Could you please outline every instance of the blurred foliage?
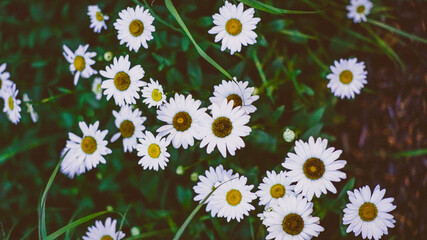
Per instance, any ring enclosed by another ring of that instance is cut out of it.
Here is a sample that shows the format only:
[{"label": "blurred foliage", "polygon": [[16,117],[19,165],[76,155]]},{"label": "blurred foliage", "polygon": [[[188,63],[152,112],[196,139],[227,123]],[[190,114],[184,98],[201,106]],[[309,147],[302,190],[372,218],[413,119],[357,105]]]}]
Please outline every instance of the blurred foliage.
[{"label": "blurred foliage", "polygon": [[[260,99],[254,104],[258,109],[251,117],[252,134],[244,139],[246,146],[233,157],[222,158],[217,150],[208,156],[205,149],[200,149],[198,143],[186,150],[169,147],[170,163],[164,171],[142,171],[135,153],[123,153],[121,140],[108,145],[114,152],[106,157],[108,163],[71,180],[59,173],[52,185],[46,202],[46,225],[49,234],[82,217],[108,209],[113,217],[121,221],[123,213],[129,208],[122,229],[130,238],[130,227],[138,226],[142,235],[131,239],[150,237],[154,239],[170,239],[197,204],[193,200],[191,173],[203,174],[208,167],[220,164],[248,177],[248,182],[257,186],[267,169],[282,170],[281,163],[294,144],[283,141],[282,135],[286,127],[294,130],[299,138],[306,140],[310,136],[327,138],[334,147],[336,127],[346,121],[346,116],[335,111],[337,100],[326,87],[329,68],[334,59],[356,57],[362,61],[378,60],[399,71],[405,71],[407,62],[395,50],[394,46],[403,46],[412,54],[417,55],[417,49],[411,47],[411,39],[370,23],[355,24],[346,17],[348,1],[316,1],[312,0],[292,1],[258,1],[276,8],[255,12],[261,20],[257,27],[257,43],[232,56],[220,50],[220,45],[213,42],[214,37],[207,32],[213,25],[211,16],[223,5],[223,1],[182,0],[173,2],[183,22],[202,50],[233,76],[240,80],[249,81],[251,86],[256,86]],[[34,125],[23,107],[21,122],[15,126],[8,121],[5,114],[0,114],[0,189],[0,237],[10,234],[10,239],[26,238],[35,239],[37,235],[37,205],[48,179],[59,160],[59,153],[65,145],[68,131],[80,134],[78,121],[92,123],[99,119],[101,129],[109,129],[108,140],[116,130],[112,110],[119,109],[112,101],[96,100],[91,90],[92,79],[81,79],[75,88],[67,64],[62,55],[62,44],[76,50],[78,45],[88,43],[97,54],[94,69],[100,70],[110,63],[103,58],[105,52],[110,51],[116,56],[129,54],[132,65],[140,64],[145,70],[144,80],[151,78],[159,80],[169,97],[177,93],[191,94],[207,107],[214,86],[227,78],[203,58],[161,0],[141,2],[156,17],[154,38],[147,48],[135,53],[120,45],[113,25],[119,11],[128,6],[135,6],[137,1],[55,1],[1,0],[0,5],[0,63],[6,62],[8,71],[19,90],[19,97],[28,92],[41,119]],[[185,231],[184,238],[205,239],[263,239],[267,231],[256,216],[261,207],[240,223],[211,217],[202,208]],[[316,213],[327,231],[321,233],[322,239],[342,239],[345,234],[340,218],[346,199],[345,191],[354,187],[355,179],[349,179],[336,185],[339,195],[330,194],[315,200]],[[110,17],[107,30],[97,34],[89,29],[88,4],[99,4],[103,12]],[[396,19],[388,1],[374,1],[374,8],[369,18],[385,22]],[[148,119],[144,125],[153,133],[162,123],[156,120],[155,109],[149,109],[139,101],[138,106]],[[65,239],[79,239],[94,221],[89,221],[65,233]],[[307,14],[287,14],[276,9],[284,9],[315,12]],[[180,164],[186,168],[183,175],[176,175],[176,169]],[[361,94],[375,94],[368,85]],[[352,161],[343,156],[349,163],[345,170],[351,173]],[[257,3],[252,0],[241,2]],[[342,100],[349,104],[354,101]]]}]

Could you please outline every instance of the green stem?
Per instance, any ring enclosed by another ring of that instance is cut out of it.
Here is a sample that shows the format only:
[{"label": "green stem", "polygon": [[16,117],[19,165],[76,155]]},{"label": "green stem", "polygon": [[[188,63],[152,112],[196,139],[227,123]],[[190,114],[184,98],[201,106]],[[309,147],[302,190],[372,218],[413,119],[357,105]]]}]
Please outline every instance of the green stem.
[{"label": "green stem", "polygon": [[406,32],[390,26],[381,22],[372,19],[368,19],[368,21],[367,22],[371,24],[385,29],[392,32],[400,35],[407,38],[412,40],[421,42],[425,44],[427,44],[427,39],[422,38],[412,34]]}]

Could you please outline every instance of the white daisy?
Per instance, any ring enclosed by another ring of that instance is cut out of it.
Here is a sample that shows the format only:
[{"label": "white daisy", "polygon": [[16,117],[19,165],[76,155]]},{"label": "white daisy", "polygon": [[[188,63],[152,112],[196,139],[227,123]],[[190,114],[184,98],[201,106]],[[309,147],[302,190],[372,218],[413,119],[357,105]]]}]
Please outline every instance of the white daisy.
[{"label": "white daisy", "polygon": [[239,177],[239,178],[226,181],[216,189],[210,200],[210,204],[212,205],[212,211],[215,211],[218,215],[218,217],[222,217],[227,218],[228,223],[232,219],[236,219],[239,223],[244,217],[244,215],[249,215],[249,211],[256,209],[249,203],[256,199],[256,195],[250,191],[253,187],[253,185],[246,185],[247,178],[243,176]]},{"label": "white daisy", "polygon": [[336,66],[330,66],[332,73],[327,75],[327,77],[330,81],[327,85],[328,88],[330,88],[334,95],[342,99],[346,97],[350,99],[355,97],[355,93],[359,94],[364,84],[367,84],[365,66],[364,62],[357,63],[357,58],[353,58],[346,60],[342,59],[341,58],[339,62],[335,61],[334,64]]},{"label": "white daisy", "polygon": [[141,80],[145,73],[143,69],[139,64],[131,68],[130,67],[129,55],[124,56],[126,57],[120,56],[118,60],[115,56],[112,64],[106,67],[106,71],[102,70],[99,72],[102,76],[109,79],[103,81],[101,87],[104,91],[104,95],[106,95],[108,101],[113,95],[116,105],[121,106],[128,104],[136,104],[136,99],[140,98],[138,91],[140,91],[140,87],[146,86],[146,82]]},{"label": "white daisy", "polygon": [[271,212],[264,212],[265,219],[263,222],[267,227],[269,233],[266,237],[266,239],[274,239],[279,240],[283,239],[308,240],[314,236],[317,237],[320,232],[324,231],[324,228],[319,225],[319,217],[314,217],[310,214],[313,212],[313,204],[301,196],[287,195],[282,199],[278,200],[276,205],[273,206]]},{"label": "white daisy", "polygon": [[272,172],[266,171],[267,177],[263,177],[263,183],[260,184],[258,188],[260,189],[256,193],[260,200],[260,205],[265,205],[266,208],[277,203],[278,199],[282,199],[287,195],[293,195],[294,193],[293,191],[294,187],[291,180],[287,176],[285,171],[281,171],[277,175],[275,171],[270,171]]},{"label": "white daisy", "polygon": [[30,115],[33,122],[35,123],[37,122],[39,117],[37,112],[35,112],[35,111],[32,104],[31,105],[31,100],[28,96],[28,94],[24,93],[23,96],[23,100],[27,108],[27,111]]},{"label": "white daisy", "polygon": [[163,87],[160,85],[158,81],[154,81],[151,77],[150,82],[147,86],[142,89],[142,97],[144,98],[143,102],[148,105],[149,108],[153,107],[151,106],[159,107],[164,103],[166,102],[166,96],[163,91]]},{"label": "white daisy", "polygon": [[[265,213],[268,212],[272,212],[273,210],[273,208],[271,207],[269,207],[265,209],[262,213],[258,213],[257,216],[262,222],[265,226],[264,220],[266,219]],[[274,204],[277,205],[277,203]]]},{"label": "white daisy", "polygon": [[94,80],[92,84],[92,92],[97,96],[95,96],[97,100],[100,100],[102,96],[102,88],[101,90],[102,79],[100,77],[96,77],[95,79],[94,77]]},{"label": "white daisy", "polygon": [[316,143],[313,137],[310,137],[308,143],[301,140],[295,142],[295,153],[288,153],[288,156],[282,166],[291,170],[287,173],[291,180],[297,183],[294,189],[295,193],[304,195],[310,202],[314,194],[319,198],[322,193],[326,194],[328,189],[331,193],[336,193],[336,189],[331,182],[338,182],[346,178],[346,174],[340,171],[346,164],[346,160],[337,160],[340,156],[342,152],[341,150],[335,150],[333,147],[327,148],[328,141],[325,139],[317,138]]},{"label": "white daisy", "polygon": [[100,162],[105,164],[106,162],[103,156],[112,153],[111,149],[107,148],[108,141],[104,139],[108,132],[108,130],[98,130],[99,125],[99,121],[97,121],[93,124],[87,125],[84,121],[79,122],[79,126],[83,134],[82,138],[70,132],[69,135],[70,140],[67,140],[66,146],[63,152],[64,153],[68,151],[63,160],[60,167],[62,172],[72,178],[76,175],[79,175],[96,167]]},{"label": "white daisy", "polygon": [[92,69],[91,65],[92,65],[96,62],[92,58],[96,56],[96,52],[85,52],[88,50],[89,44],[84,45],[86,46],[80,45],[74,54],[66,45],[63,45],[63,50],[64,50],[63,54],[65,58],[70,64],[70,71],[74,76],[74,85],[77,85],[80,75],[84,78],[88,78],[97,72],[96,70]]},{"label": "white daisy", "polygon": [[16,89],[16,84],[13,83],[11,86],[4,89],[2,97],[4,101],[4,105],[3,112],[7,113],[9,118],[12,123],[17,124],[20,120],[21,116],[20,111],[21,113],[21,107],[19,106],[21,102],[21,100],[17,99],[17,95],[19,91],[19,90]]},{"label": "white daisy", "polygon": [[99,5],[89,5],[88,8],[88,13],[87,13],[90,18],[91,22],[90,28],[93,28],[95,33],[100,33],[102,29],[103,28],[107,29],[107,25],[106,25],[105,21],[109,19],[109,17],[101,12],[101,9],[97,6]]},{"label": "white daisy", "polygon": [[241,106],[242,109],[245,110],[248,114],[256,111],[256,107],[251,104],[255,101],[260,97],[257,95],[252,95],[254,91],[254,87],[247,88],[249,82],[240,82],[242,81],[237,82],[236,78],[234,76],[234,81],[227,81],[223,80],[221,84],[214,87],[214,96],[209,98],[210,102],[220,104],[221,104],[225,98],[229,101],[233,100],[234,103],[233,107]]},{"label": "white daisy", "polygon": [[227,156],[227,150],[234,157],[236,149],[244,148],[245,144],[241,138],[247,136],[251,133],[251,128],[245,125],[250,121],[250,116],[243,110],[239,107],[233,108],[233,101],[228,102],[225,98],[222,103],[219,105],[215,103],[211,105],[211,111],[212,117],[209,116],[202,124],[205,137],[203,139],[200,144],[201,149],[207,145],[207,154],[211,153],[216,146],[224,158]]},{"label": "white daisy", "polygon": [[348,11],[347,16],[348,18],[353,19],[354,23],[359,23],[362,21],[366,22],[367,20],[366,15],[368,15],[373,6],[372,2],[368,0],[351,0],[349,5],[346,7]]},{"label": "white daisy", "polygon": [[161,106],[159,110],[157,110],[157,118],[167,124],[161,127],[157,131],[161,137],[168,135],[167,140],[168,142],[172,141],[172,145],[176,148],[182,147],[186,150],[188,146],[194,146],[194,138],[199,140],[203,138],[203,133],[201,125],[200,127],[201,122],[205,122],[209,117],[206,113],[206,108],[199,108],[202,101],[193,99],[191,95],[186,96],[176,93],[174,98],[170,98],[168,102]]},{"label": "white daisy", "polygon": [[116,225],[117,221],[113,219],[112,221],[110,217],[108,217],[105,222],[105,226],[100,220],[96,221],[94,226],[89,227],[87,233],[86,231],[86,236],[81,237],[84,240],[119,240],[124,238],[125,234],[121,231],[116,232]]},{"label": "white daisy", "polygon": [[2,97],[4,93],[5,89],[9,88],[12,86],[13,82],[9,80],[10,75],[8,71],[7,73],[5,70],[7,65],[6,63],[2,63],[4,64],[0,65],[0,97]]},{"label": "white daisy", "polygon": [[137,155],[141,158],[138,163],[145,169],[149,168],[149,170],[153,169],[158,172],[159,166],[163,171],[169,161],[168,157],[171,155],[167,152],[167,146],[170,144],[166,140],[158,135],[155,137],[150,131],[146,131],[144,138],[138,140],[141,142],[137,146],[137,151],[138,151]]},{"label": "white daisy", "polygon": [[256,43],[257,34],[253,31],[260,20],[260,18],[254,18],[254,14],[255,12],[254,8],[250,8],[244,11],[244,7],[242,3],[237,6],[226,1],[224,6],[219,9],[219,14],[213,14],[213,23],[217,26],[215,26],[207,32],[210,34],[216,34],[215,38],[215,42],[222,40],[221,52],[225,50],[225,49],[229,49],[232,55],[235,51],[240,52],[242,45],[247,46]]},{"label": "white daisy", "polygon": [[137,5],[135,9],[129,7],[119,12],[119,17],[114,24],[115,27],[118,31],[118,39],[120,40],[120,44],[126,43],[126,46],[129,47],[130,51],[134,50],[136,53],[142,45],[146,50],[148,47],[147,41],[149,41],[153,39],[152,33],[155,31],[155,27],[152,24],[155,18],[150,14],[148,9],[143,10],[145,8]]},{"label": "white daisy", "polygon": [[146,117],[142,117],[142,112],[138,109],[132,110],[131,106],[125,105],[121,107],[119,112],[114,111],[112,112],[115,118],[115,124],[119,131],[118,133],[114,134],[112,138],[111,137],[111,142],[115,142],[121,135],[123,138],[123,142],[124,152],[132,152],[136,147],[138,143],[136,139],[144,137],[143,131],[145,130],[145,126],[142,124],[146,121]]},{"label": "white daisy", "polygon": [[354,232],[357,237],[361,232],[363,238],[375,239],[376,240],[380,239],[384,234],[388,234],[388,228],[393,228],[395,221],[389,212],[395,209],[397,207],[392,204],[394,198],[383,198],[386,191],[385,189],[381,190],[379,185],[377,185],[372,194],[368,185],[353,191],[355,192],[347,191],[350,202],[343,211],[344,213],[343,220],[343,224],[348,225],[347,233]]}]

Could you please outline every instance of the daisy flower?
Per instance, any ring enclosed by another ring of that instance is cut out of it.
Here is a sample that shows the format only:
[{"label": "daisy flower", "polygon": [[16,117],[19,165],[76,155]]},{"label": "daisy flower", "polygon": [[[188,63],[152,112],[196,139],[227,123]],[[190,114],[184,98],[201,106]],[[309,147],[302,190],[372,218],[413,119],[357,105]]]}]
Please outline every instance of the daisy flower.
[{"label": "daisy flower", "polygon": [[389,212],[395,209],[397,207],[392,204],[394,198],[383,198],[386,191],[385,189],[381,190],[378,184],[371,195],[371,190],[368,185],[353,191],[355,192],[347,191],[350,202],[343,211],[344,213],[343,220],[343,224],[347,225],[348,223],[347,233],[352,232],[357,236],[361,233],[363,238],[375,239],[376,240],[380,239],[384,234],[388,234],[388,228],[393,228],[395,221]]},{"label": "daisy flower", "polygon": [[31,105],[31,100],[28,96],[28,94],[24,93],[23,96],[23,100],[27,108],[27,111],[30,115],[33,122],[35,123],[37,122],[39,117],[37,112],[35,112],[35,111],[32,104]]},{"label": "daisy flower", "polygon": [[80,44],[78,48],[74,54],[66,45],[63,45],[63,50],[64,50],[63,54],[65,58],[70,64],[70,71],[74,76],[74,85],[77,85],[80,75],[84,78],[88,78],[94,74],[98,74],[96,70],[92,69],[91,65],[92,65],[96,62],[92,58],[96,56],[96,52],[87,52],[89,45],[87,44],[84,46]]},{"label": "daisy flower", "polygon": [[213,23],[217,26],[215,26],[207,32],[210,34],[216,34],[215,38],[215,42],[222,40],[221,51],[223,51],[228,48],[233,55],[236,52],[240,52],[242,45],[247,46],[256,43],[257,34],[253,31],[260,20],[260,18],[254,18],[255,9],[251,8],[244,11],[244,7],[242,3],[237,6],[226,1],[224,6],[219,9],[219,14],[213,14]]},{"label": "daisy flower", "polygon": [[237,82],[236,78],[234,77],[234,81],[227,81],[223,80],[221,84],[214,87],[214,96],[209,98],[210,102],[213,103],[221,104],[225,98],[228,102],[232,100],[234,101],[233,108],[239,106],[249,114],[256,111],[256,107],[251,104],[260,97],[257,95],[252,95],[254,91],[254,87],[247,87],[249,82],[240,82],[242,81]]},{"label": "daisy flower", "polygon": [[340,156],[342,152],[341,150],[335,150],[333,147],[327,148],[328,141],[325,139],[317,138],[316,143],[313,137],[310,137],[308,143],[301,140],[295,142],[295,153],[288,153],[288,156],[282,166],[290,170],[287,174],[293,182],[297,182],[297,183],[294,189],[295,193],[304,195],[310,202],[314,194],[319,198],[322,193],[326,194],[328,189],[331,193],[336,193],[336,189],[331,182],[338,182],[346,178],[346,174],[340,171],[346,164],[346,160],[337,160]]},{"label": "daisy flower", "polygon": [[157,118],[167,124],[161,127],[157,131],[161,137],[168,135],[167,140],[168,142],[172,141],[172,145],[176,148],[182,147],[186,150],[188,146],[194,146],[194,138],[199,140],[203,138],[203,133],[201,125],[200,127],[201,122],[205,122],[209,117],[206,113],[206,108],[199,108],[202,101],[193,99],[191,95],[186,96],[176,93],[174,98],[172,98],[157,110]]},{"label": "daisy flower", "polygon": [[118,38],[120,41],[120,45],[126,42],[126,46],[132,51],[133,49],[136,53],[141,46],[147,49],[148,47],[147,42],[153,39],[152,33],[155,31],[155,27],[152,24],[155,18],[150,14],[148,9],[143,10],[145,8],[137,5],[135,9],[129,7],[119,12],[119,17],[114,24],[115,27],[118,32]]},{"label": "daisy flower", "polygon": [[112,221],[110,217],[108,217],[105,222],[105,226],[100,220],[96,221],[94,226],[89,227],[87,233],[86,231],[86,236],[81,237],[84,240],[119,240],[124,238],[125,234],[121,231],[116,232],[116,225],[117,221],[113,219]]},{"label": "daisy flower", "polygon": [[287,176],[285,171],[281,171],[277,175],[275,171],[270,171],[272,172],[266,171],[267,177],[263,177],[263,183],[259,184],[259,189],[256,193],[260,200],[260,205],[264,205],[267,209],[269,206],[277,204],[278,199],[282,199],[287,195],[293,195],[294,193],[293,191],[294,187],[291,180]]},{"label": "daisy flower", "polygon": [[273,206],[271,212],[264,212],[265,220],[262,221],[267,227],[269,233],[266,237],[266,239],[275,239],[277,240],[286,239],[310,240],[314,235],[316,237],[325,229],[319,225],[319,217],[315,217],[311,216],[313,209],[313,204],[301,196],[287,195],[283,199],[279,199],[276,205]]},{"label": "daisy flower", "polygon": [[241,219],[243,219],[245,215],[249,215],[249,211],[256,209],[249,203],[256,199],[256,195],[250,191],[253,187],[253,185],[246,185],[247,178],[243,176],[229,181],[225,181],[222,185],[218,186],[214,193],[211,197],[210,204],[212,204],[212,211],[215,211],[218,215],[218,217],[222,217],[227,218],[228,223],[232,219],[236,219],[239,223]]},{"label": "daisy flower", "polygon": [[357,63],[357,58],[353,58],[346,60],[342,59],[341,58],[339,62],[335,61],[334,64],[336,66],[330,66],[332,73],[327,75],[327,77],[330,81],[327,85],[328,88],[330,88],[334,95],[342,99],[345,97],[351,99],[355,97],[355,93],[359,94],[364,84],[367,84],[365,66],[364,62]]},{"label": "daisy flower", "polygon": [[96,167],[100,162],[105,164],[106,162],[103,156],[112,153],[111,149],[107,148],[108,141],[104,140],[109,130],[98,130],[99,125],[99,121],[97,121],[93,124],[87,125],[84,121],[79,122],[79,126],[83,134],[82,138],[70,132],[69,135],[70,140],[67,140],[66,146],[63,152],[69,151],[65,156],[60,166],[61,172],[72,178],[76,175],[79,175]]},{"label": "daisy flower", "polygon": [[146,121],[146,117],[142,117],[142,112],[138,109],[132,110],[131,106],[125,105],[121,107],[119,112],[114,111],[112,112],[115,118],[115,124],[119,131],[118,133],[114,134],[112,138],[111,137],[111,142],[115,142],[121,135],[123,138],[123,142],[124,152],[132,152],[136,147],[138,143],[136,139],[144,137],[143,130],[145,130],[145,126],[142,124]]},{"label": "daisy flower", "polygon": [[141,158],[138,163],[142,166],[144,170],[148,168],[149,170],[153,169],[158,172],[159,166],[163,171],[169,161],[168,157],[171,155],[167,152],[167,146],[170,144],[166,140],[158,135],[155,137],[150,131],[146,131],[144,138],[138,140],[141,142],[137,146],[137,151],[138,151],[137,155]]},{"label": "daisy flower", "polygon": [[166,103],[166,96],[163,91],[163,87],[160,85],[158,81],[154,81],[151,77],[150,82],[147,86],[143,88],[142,93],[142,97],[144,98],[143,102],[148,105],[149,108],[153,107],[151,106],[160,107],[165,101]]},{"label": "daisy flower", "polygon": [[128,104],[136,104],[136,99],[140,98],[138,91],[140,91],[140,87],[146,86],[146,82],[141,80],[145,73],[143,69],[139,64],[131,68],[130,67],[129,55],[124,56],[126,57],[120,56],[118,60],[115,56],[112,64],[106,67],[106,71],[102,70],[99,72],[102,76],[109,79],[103,81],[101,87],[104,91],[104,95],[106,95],[108,101],[113,95],[116,105],[121,106]]},{"label": "daisy flower", "polygon": [[239,107],[233,108],[233,101],[229,102],[225,99],[220,105],[214,103],[211,107],[211,111],[212,117],[209,116],[203,123],[203,131],[205,132],[205,136],[201,142],[200,147],[202,148],[207,146],[207,153],[210,154],[216,146],[224,158],[227,156],[227,150],[234,157],[236,149],[244,148],[245,144],[241,138],[247,136],[251,133],[251,128],[245,125],[250,121],[250,116],[243,110]]},{"label": "daisy flower", "polygon": [[13,82],[9,80],[10,75],[9,73],[5,71],[7,65],[6,63],[2,63],[4,64],[0,65],[0,97],[2,97],[6,89],[11,87],[13,83]]},{"label": "daisy flower", "polygon": [[101,99],[102,95],[102,88],[101,90],[102,79],[100,77],[96,77],[93,82],[92,85],[92,92],[96,95],[96,99],[99,100]]},{"label": "daisy flower", "polygon": [[351,0],[349,5],[346,7],[348,11],[347,16],[348,18],[353,19],[354,24],[355,23],[359,23],[362,21],[366,22],[367,20],[366,15],[368,15],[373,6],[372,2],[368,0]]},{"label": "daisy flower", "polygon": [[87,13],[90,18],[91,23],[90,28],[93,28],[95,33],[100,33],[102,29],[103,28],[107,29],[107,25],[106,25],[105,21],[109,19],[109,17],[101,12],[101,9],[97,6],[99,5],[89,5],[88,8],[88,13]]},{"label": "daisy flower", "polygon": [[19,106],[21,102],[21,100],[17,99],[17,95],[19,91],[19,90],[16,89],[16,84],[13,83],[9,88],[4,89],[3,94],[4,105],[3,112],[7,113],[9,118],[12,123],[17,124],[20,120],[21,116],[20,111],[21,113],[21,107]]}]

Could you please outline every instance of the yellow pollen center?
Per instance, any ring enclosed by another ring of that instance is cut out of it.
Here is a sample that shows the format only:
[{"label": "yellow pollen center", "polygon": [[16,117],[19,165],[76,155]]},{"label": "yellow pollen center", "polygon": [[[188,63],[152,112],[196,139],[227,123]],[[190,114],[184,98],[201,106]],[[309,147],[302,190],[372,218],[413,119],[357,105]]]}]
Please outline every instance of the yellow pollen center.
[{"label": "yellow pollen center", "polygon": [[232,18],[226,22],[225,28],[228,33],[233,36],[235,36],[241,33],[242,29],[242,25],[240,21],[238,19]]},{"label": "yellow pollen center", "polygon": [[14,108],[14,101],[12,97],[10,97],[9,96],[8,103],[10,110],[13,110]]},{"label": "yellow pollen center", "polygon": [[81,56],[76,56],[74,60],[74,65],[76,70],[79,71],[83,71],[85,68],[85,61],[83,57]]},{"label": "yellow pollen center", "polygon": [[304,221],[300,215],[293,213],[289,213],[291,214],[286,215],[283,220],[282,223],[282,227],[285,232],[291,235],[297,235],[302,232],[302,231],[304,228]]},{"label": "yellow pollen center", "polygon": [[227,192],[226,196],[226,200],[230,205],[234,206],[238,205],[241,201],[242,197],[242,195],[239,191],[235,189],[231,189],[231,190]]},{"label": "yellow pollen center", "polygon": [[242,101],[241,97],[236,94],[232,94],[227,97],[227,102],[231,102],[229,101],[233,100],[233,108],[237,107],[238,106],[242,106]]},{"label": "yellow pollen center", "polygon": [[102,13],[98,11],[97,13],[96,11],[96,19],[99,21],[103,21],[103,14]]},{"label": "yellow pollen center", "polygon": [[157,102],[161,100],[162,98],[162,93],[158,90],[160,89],[154,89],[152,93],[152,99]]},{"label": "yellow pollen center", "polygon": [[99,92],[100,92],[101,86],[101,84],[97,84],[96,91]]},{"label": "yellow pollen center", "polygon": [[113,240],[113,238],[112,237],[108,235],[103,235],[105,236],[102,236],[100,240]]},{"label": "yellow pollen center", "polygon": [[161,152],[160,148],[157,144],[153,143],[149,145],[148,149],[148,153],[151,158],[157,158],[159,157]]},{"label": "yellow pollen center", "polygon": [[377,208],[374,204],[369,202],[365,202],[359,209],[358,213],[360,217],[363,221],[368,222],[373,221],[377,216],[378,212]]},{"label": "yellow pollen center", "polygon": [[280,198],[284,196],[286,191],[285,187],[281,184],[276,184],[271,187],[270,192],[271,196],[276,199]]},{"label": "yellow pollen center", "polygon": [[0,90],[2,87],[2,79],[0,77]]},{"label": "yellow pollen center", "polygon": [[316,180],[322,177],[325,171],[325,166],[323,162],[320,159],[316,158],[311,158],[307,160],[306,160],[303,166],[303,171],[307,178],[311,179],[312,180]]},{"label": "yellow pollen center", "polygon": [[120,130],[121,134],[124,138],[128,138],[132,136],[134,132],[135,128],[134,123],[133,125],[132,121],[126,120],[120,124]]},{"label": "yellow pollen center", "polygon": [[226,136],[230,135],[233,128],[232,122],[231,122],[229,118],[225,117],[220,117],[216,119],[215,119],[213,123],[212,124],[212,130],[215,136],[221,138],[228,137]]},{"label": "yellow pollen center", "polygon": [[352,82],[353,78],[353,76],[352,72],[348,70],[345,70],[340,73],[339,78],[340,82],[344,84],[348,84]]},{"label": "yellow pollen center", "polygon": [[186,112],[179,112],[174,116],[173,121],[173,127],[178,131],[185,131],[190,128],[192,123],[192,119],[190,115]]},{"label": "yellow pollen center", "polygon": [[127,90],[129,88],[130,84],[131,83],[130,78],[128,74],[124,72],[119,72],[115,75],[114,79],[114,83],[116,88],[121,91]]},{"label": "yellow pollen center", "polygon": [[132,35],[136,37],[140,36],[143,33],[144,29],[144,24],[139,20],[134,20],[130,23],[129,28],[129,30]]},{"label": "yellow pollen center", "polygon": [[365,10],[365,6],[361,5],[359,6],[358,6],[356,11],[358,12],[356,13],[362,14]]},{"label": "yellow pollen center", "polygon": [[92,137],[91,136],[87,136],[83,138],[81,142],[81,147],[84,153],[85,152],[87,154],[91,154],[95,152],[97,148],[97,144],[96,140]]}]

